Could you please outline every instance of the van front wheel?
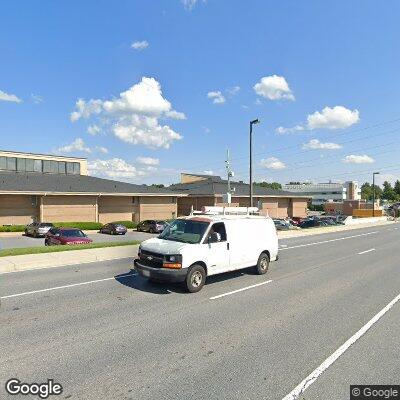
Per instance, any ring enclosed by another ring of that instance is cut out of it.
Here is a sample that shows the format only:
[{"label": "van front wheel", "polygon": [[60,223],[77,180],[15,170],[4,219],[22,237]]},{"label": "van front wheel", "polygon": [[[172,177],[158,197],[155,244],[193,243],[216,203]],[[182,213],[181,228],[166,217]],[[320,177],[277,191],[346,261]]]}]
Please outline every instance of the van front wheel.
[{"label": "van front wheel", "polygon": [[261,254],[258,260],[257,264],[255,268],[257,274],[261,275],[266,273],[268,271],[269,265],[269,261],[270,263],[269,257],[267,253],[261,253]]},{"label": "van front wheel", "polygon": [[190,269],[186,277],[185,284],[185,286],[188,292],[193,293],[197,292],[201,290],[205,283],[206,276],[205,269],[200,265],[194,264]]}]

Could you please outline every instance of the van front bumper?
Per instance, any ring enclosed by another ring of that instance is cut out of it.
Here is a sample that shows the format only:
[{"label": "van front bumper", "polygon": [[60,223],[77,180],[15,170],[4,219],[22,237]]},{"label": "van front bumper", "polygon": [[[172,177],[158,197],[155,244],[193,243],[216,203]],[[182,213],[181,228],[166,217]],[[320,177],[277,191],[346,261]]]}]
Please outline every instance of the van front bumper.
[{"label": "van front bumper", "polygon": [[134,259],[134,265],[135,269],[140,275],[144,277],[149,278],[156,280],[168,282],[182,282],[186,279],[187,273],[187,269],[185,268],[181,269],[177,269],[159,268],[148,266],[142,263],[139,259]]}]

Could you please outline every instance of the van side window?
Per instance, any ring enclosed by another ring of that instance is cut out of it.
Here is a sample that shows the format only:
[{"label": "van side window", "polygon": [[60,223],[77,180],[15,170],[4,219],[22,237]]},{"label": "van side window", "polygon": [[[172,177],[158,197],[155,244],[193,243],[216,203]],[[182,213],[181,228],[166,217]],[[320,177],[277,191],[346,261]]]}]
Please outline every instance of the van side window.
[{"label": "van side window", "polygon": [[209,236],[214,232],[219,233],[221,238],[221,241],[226,241],[227,239],[226,231],[224,223],[220,222],[221,223],[217,223],[213,224],[209,232]]}]

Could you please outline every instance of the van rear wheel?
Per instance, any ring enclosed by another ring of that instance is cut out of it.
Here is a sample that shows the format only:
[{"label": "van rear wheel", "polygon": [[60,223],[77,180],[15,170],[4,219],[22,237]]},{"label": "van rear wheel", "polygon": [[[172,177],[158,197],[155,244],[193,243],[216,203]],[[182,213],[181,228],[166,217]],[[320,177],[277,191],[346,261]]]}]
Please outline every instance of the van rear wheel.
[{"label": "van rear wheel", "polygon": [[206,278],[206,274],[205,270],[201,265],[195,264],[190,269],[186,277],[185,281],[185,285],[186,289],[188,292],[193,293],[197,292],[201,290],[205,283]]},{"label": "van rear wheel", "polygon": [[257,264],[255,268],[256,273],[260,275],[264,274],[268,271],[270,259],[267,253],[261,253],[261,254],[258,260]]}]

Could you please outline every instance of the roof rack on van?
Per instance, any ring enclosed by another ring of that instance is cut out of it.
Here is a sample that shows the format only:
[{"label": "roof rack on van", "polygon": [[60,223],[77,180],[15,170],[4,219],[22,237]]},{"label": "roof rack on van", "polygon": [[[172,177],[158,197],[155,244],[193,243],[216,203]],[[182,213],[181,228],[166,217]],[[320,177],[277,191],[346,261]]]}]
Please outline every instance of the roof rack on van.
[{"label": "roof rack on van", "polygon": [[222,206],[224,207],[218,206],[203,206],[201,211],[194,210],[192,206],[190,215],[259,215],[259,209],[256,207],[236,207]]}]

